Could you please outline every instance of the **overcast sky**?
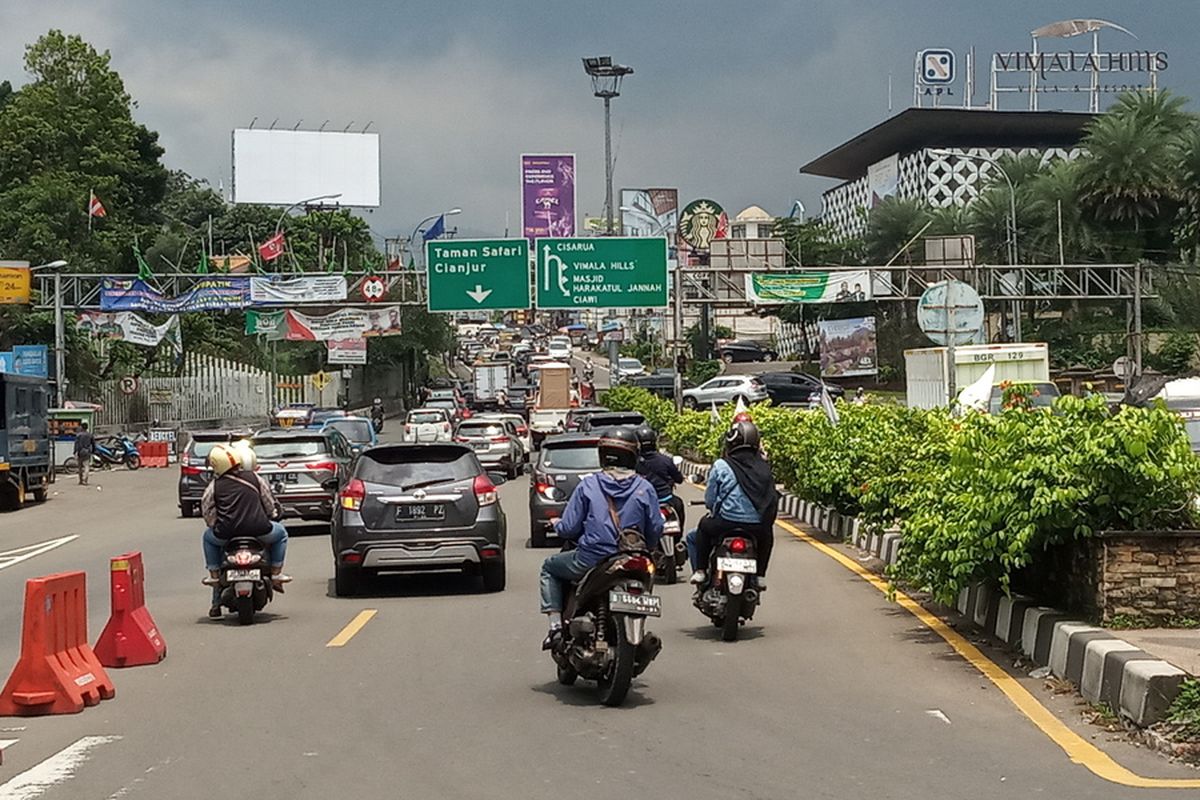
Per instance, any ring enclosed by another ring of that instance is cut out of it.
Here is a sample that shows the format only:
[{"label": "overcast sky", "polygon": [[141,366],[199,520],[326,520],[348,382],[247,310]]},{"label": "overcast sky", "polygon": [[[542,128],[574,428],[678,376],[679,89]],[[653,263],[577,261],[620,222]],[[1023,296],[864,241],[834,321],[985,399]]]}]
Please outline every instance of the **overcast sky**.
[{"label": "overcast sky", "polygon": [[1104,17],[1131,29],[1138,41],[1112,31],[1101,37],[1103,49],[1167,50],[1171,59],[1161,84],[1189,96],[1200,95],[1200,63],[1195,42],[1200,25],[1200,1],[1119,2],[863,0],[720,2],[446,0],[440,3],[269,0],[0,0],[0,78],[23,84],[22,47],[52,27],[82,35],[99,49],[107,49],[137,103],[137,118],[160,133],[168,164],[214,183],[230,180],[230,129],[249,124],[291,126],[361,129],[369,120],[381,135],[383,206],[366,216],[375,232],[406,235],[422,216],[456,205],[465,210],[454,222],[468,235],[503,233],[507,213],[516,232],[520,213],[519,156],[522,152],[577,152],[579,214],[600,215],[604,194],[602,107],[579,63],[581,56],[607,54],[637,69],[613,106],[616,187],[678,186],[682,202],[710,196],[732,214],[752,203],[783,215],[799,197],[813,214],[830,181],[798,175],[798,166],[887,117],[888,75],[893,75],[896,112],[911,104],[914,51],[927,47],[978,48],[978,102],[986,102],[987,56],[994,50],[1027,50],[1032,28],[1071,17]]}]

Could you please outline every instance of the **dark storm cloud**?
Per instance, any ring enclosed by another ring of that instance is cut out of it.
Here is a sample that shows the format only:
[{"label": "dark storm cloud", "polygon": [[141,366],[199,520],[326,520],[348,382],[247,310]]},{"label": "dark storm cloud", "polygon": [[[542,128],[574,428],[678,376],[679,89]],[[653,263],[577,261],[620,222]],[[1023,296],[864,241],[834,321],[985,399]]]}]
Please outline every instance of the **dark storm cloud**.
[{"label": "dark storm cloud", "polygon": [[[753,202],[783,214],[799,196],[813,212],[827,182],[797,175],[797,166],[887,117],[887,76],[892,73],[897,111],[911,103],[913,52],[924,47],[977,48],[982,66],[991,51],[1027,48],[1030,29],[1057,19],[1081,16],[1110,18],[1137,33],[1137,42],[1117,33],[1104,35],[1105,48],[1167,50],[1172,58],[1162,84],[1188,95],[1200,93],[1200,73],[1192,41],[1200,11],[1191,0],[1134,5],[1120,2],[855,2],[662,3],[590,2],[303,3],[292,0],[184,2],[180,0],[73,0],[32,4],[24,0],[0,0],[0,76],[19,79],[19,48],[52,26],[77,32],[111,52],[139,106],[139,118],[162,133],[170,165],[217,182],[229,178],[229,130],[253,119],[314,128],[327,119],[334,130],[371,121],[382,136],[383,207],[368,217],[376,231],[401,234],[438,207],[462,206],[459,226],[474,233],[498,233],[519,215],[518,155],[527,151],[577,152],[579,159],[579,209],[599,215],[603,200],[601,109],[579,64],[581,55],[608,54],[637,68],[614,107],[617,186],[679,186],[683,199],[709,195],[734,212]],[[979,67],[979,102],[986,101],[986,68]]]}]

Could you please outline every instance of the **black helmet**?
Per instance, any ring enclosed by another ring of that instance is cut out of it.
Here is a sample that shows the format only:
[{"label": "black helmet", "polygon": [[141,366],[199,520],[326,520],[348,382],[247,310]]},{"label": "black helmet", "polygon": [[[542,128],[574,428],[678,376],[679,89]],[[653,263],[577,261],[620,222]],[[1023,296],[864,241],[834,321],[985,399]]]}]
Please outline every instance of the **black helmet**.
[{"label": "black helmet", "polygon": [[761,439],[758,428],[752,421],[742,421],[733,424],[726,433],[725,440],[725,452],[729,453],[746,448],[759,449]]},{"label": "black helmet", "polygon": [[636,430],[636,436],[639,442],[640,450],[643,454],[654,453],[657,449],[657,432],[647,424],[642,424]]},{"label": "black helmet", "polygon": [[638,437],[630,427],[616,427],[605,430],[602,434],[599,443],[599,454],[602,468],[617,467],[632,469],[636,466],[639,447]]}]

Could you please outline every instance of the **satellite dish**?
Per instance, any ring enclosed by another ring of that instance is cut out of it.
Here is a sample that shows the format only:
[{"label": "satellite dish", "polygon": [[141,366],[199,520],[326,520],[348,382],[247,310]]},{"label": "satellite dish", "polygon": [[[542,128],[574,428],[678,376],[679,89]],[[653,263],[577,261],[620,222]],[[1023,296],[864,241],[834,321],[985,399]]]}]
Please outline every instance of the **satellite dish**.
[{"label": "satellite dish", "polygon": [[919,327],[936,344],[945,346],[953,342],[954,346],[981,342],[984,316],[983,302],[977,292],[968,284],[955,280],[950,280],[931,284],[922,295],[918,302],[917,319]]}]

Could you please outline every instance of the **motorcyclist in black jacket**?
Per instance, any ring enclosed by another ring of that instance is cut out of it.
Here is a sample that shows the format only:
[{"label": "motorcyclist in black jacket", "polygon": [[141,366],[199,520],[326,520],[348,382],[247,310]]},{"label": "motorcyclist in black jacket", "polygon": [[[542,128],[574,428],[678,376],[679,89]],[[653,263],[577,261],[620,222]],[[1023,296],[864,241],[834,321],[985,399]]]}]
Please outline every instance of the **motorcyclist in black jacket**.
[{"label": "motorcyclist in black jacket", "polygon": [[685,481],[684,477],[671,457],[659,451],[657,445],[657,432],[648,425],[642,425],[637,428],[636,432],[640,447],[640,455],[636,471],[648,480],[655,489],[661,503],[669,503],[675,510],[681,526],[684,522],[684,511],[685,505],[682,499],[675,494],[675,487]]}]

